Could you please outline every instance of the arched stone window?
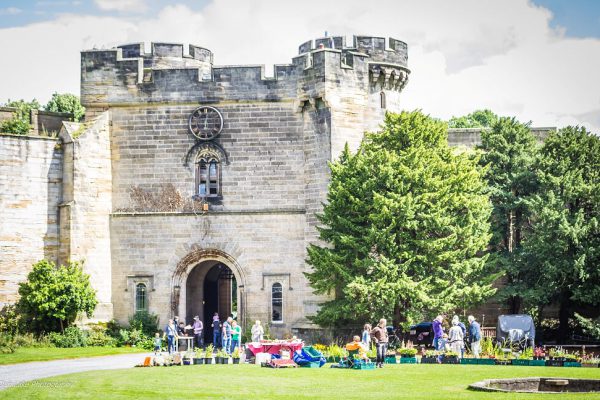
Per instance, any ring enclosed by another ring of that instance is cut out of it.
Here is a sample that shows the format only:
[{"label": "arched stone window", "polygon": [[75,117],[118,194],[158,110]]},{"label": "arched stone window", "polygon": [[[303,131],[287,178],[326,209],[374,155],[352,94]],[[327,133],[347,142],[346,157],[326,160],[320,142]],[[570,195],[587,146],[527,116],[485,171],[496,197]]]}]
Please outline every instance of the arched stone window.
[{"label": "arched stone window", "polygon": [[271,299],[272,313],[272,322],[283,322],[283,304],[282,287],[281,283],[277,282],[272,285]]},{"label": "arched stone window", "polygon": [[380,94],[380,106],[382,109],[386,109],[387,108],[386,103],[386,95],[384,91],[381,91]]},{"label": "arched stone window", "polygon": [[147,289],[146,284],[142,283],[138,283],[136,286],[135,295],[135,312],[142,311],[148,311],[148,304]]},{"label": "arched stone window", "polygon": [[196,165],[196,195],[200,197],[205,197],[209,198],[214,197],[219,197],[221,194],[220,185],[221,175],[220,160],[214,156],[208,155],[200,155],[197,160]]}]

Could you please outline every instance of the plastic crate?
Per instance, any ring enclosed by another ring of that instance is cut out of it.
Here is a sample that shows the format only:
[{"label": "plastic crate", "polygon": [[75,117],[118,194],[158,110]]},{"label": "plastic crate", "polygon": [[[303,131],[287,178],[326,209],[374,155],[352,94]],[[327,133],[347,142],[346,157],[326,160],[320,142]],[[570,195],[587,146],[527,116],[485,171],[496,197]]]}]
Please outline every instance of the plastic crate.
[{"label": "plastic crate", "polygon": [[417,364],[417,358],[415,357],[401,357],[400,360],[400,364]]},{"label": "plastic crate", "polygon": [[526,359],[512,359],[511,362],[512,365],[519,366],[529,366],[530,364],[530,360]]},{"label": "plastic crate", "polygon": [[318,361],[314,361],[316,362],[309,362],[305,364],[300,365],[300,367],[305,368],[320,368],[320,362]]},{"label": "plastic crate", "polygon": [[322,355],[322,353],[315,349],[311,346],[306,346],[308,347],[304,347],[303,350],[305,352],[310,356],[316,358],[320,358]]},{"label": "plastic crate", "polygon": [[495,359],[487,358],[479,358],[481,359],[476,359],[478,360],[477,364],[480,365],[495,365]]},{"label": "plastic crate", "polygon": [[397,362],[397,360],[395,356],[388,356],[390,357],[385,357],[385,363],[388,364],[396,364]]},{"label": "plastic crate", "polygon": [[354,369],[365,370],[374,370],[375,368],[375,363],[369,362],[355,362],[352,368]]},{"label": "plastic crate", "polygon": [[553,359],[555,360],[546,360],[545,363],[546,366],[555,367],[562,367],[564,363],[565,362],[561,360],[557,360]]},{"label": "plastic crate", "polygon": [[581,363],[579,362],[571,362],[565,361],[563,365],[565,367],[581,367]]},{"label": "plastic crate", "polygon": [[438,362],[437,357],[422,357],[421,360],[421,364],[437,364]]},{"label": "plastic crate", "polygon": [[529,366],[544,366],[546,365],[546,361],[544,360],[530,360],[529,362]]},{"label": "plastic crate", "polygon": [[472,365],[479,364],[479,359],[471,358],[463,358],[460,360],[460,364],[468,365]]},{"label": "plastic crate", "polygon": [[460,361],[458,357],[442,357],[442,364],[460,364]]}]

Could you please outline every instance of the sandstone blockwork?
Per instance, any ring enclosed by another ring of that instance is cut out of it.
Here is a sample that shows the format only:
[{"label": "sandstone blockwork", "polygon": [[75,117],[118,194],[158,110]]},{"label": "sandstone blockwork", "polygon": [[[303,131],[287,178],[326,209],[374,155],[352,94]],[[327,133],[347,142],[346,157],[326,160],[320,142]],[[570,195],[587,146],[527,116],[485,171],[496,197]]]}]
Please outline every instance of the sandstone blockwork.
[{"label": "sandstone blockwork", "polygon": [[[58,137],[0,135],[0,303],[15,302],[19,285],[35,261],[45,258],[58,262],[82,259],[100,299],[94,319],[116,319],[123,323],[139,308],[159,314],[161,325],[176,314],[189,323],[195,314],[210,325],[213,313],[236,316],[245,330],[256,318],[269,324],[275,337],[315,328],[308,318],[327,297],[314,295],[305,278],[307,244],[318,240],[316,216],[325,200],[329,178],[328,162],[336,159],[346,143],[356,150],[365,131],[376,131],[387,111],[402,110],[401,93],[409,78],[407,43],[391,38],[357,36],[348,44],[343,37],[327,37],[303,43],[291,64],[274,66],[274,77],[265,77],[263,66],[214,66],[212,52],[203,47],[154,42],[148,52],[141,43],[104,50],[90,50],[81,52],[81,100],[87,110],[84,123],[63,122]],[[465,132],[454,141],[471,146],[478,140],[477,132]]]}]

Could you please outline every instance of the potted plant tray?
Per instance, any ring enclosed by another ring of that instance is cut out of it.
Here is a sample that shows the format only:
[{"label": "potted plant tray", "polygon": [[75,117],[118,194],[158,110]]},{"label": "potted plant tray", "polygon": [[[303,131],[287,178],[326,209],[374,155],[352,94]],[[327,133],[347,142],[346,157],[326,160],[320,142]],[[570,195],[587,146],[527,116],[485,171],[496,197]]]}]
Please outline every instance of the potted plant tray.
[{"label": "potted plant tray", "polygon": [[546,361],[542,359],[534,360],[536,359],[529,361],[529,366],[544,366],[546,365]]},{"label": "potted plant tray", "polygon": [[477,364],[480,365],[495,365],[495,359],[491,358],[480,358],[478,359],[477,360]]},{"label": "potted plant tray", "polygon": [[397,360],[395,356],[386,356],[385,359],[385,363],[388,364],[396,364],[397,362]]},{"label": "potted plant tray", "polygon": [[546,360],[545,363],[546,366],[557,367],[562,367],[564,363],[564,361],[563,360],[555,359],[549,359],[551,360]]},{"label": "potted plant tray", "polygon": [[460,360],[460,364],[467,365],[474,365],[479,364],[479,359],[473,358],[463,358]]},{"label": "potted plant tray", "polygon": [[564,367],[580,367],[582,366],[580,362],[572,361],[565,361],[563,364]]},{"label": "potted plant tray", "polygon": [[436,356],[430,357],[426,356],[422,356],[424,357],[421,357],[421,364],[437,364],[438,362],[438,360]]},{"label": "potted plant tray", "polygon": [[401,357],[400,360],[400,364],[417,364],[417,358],[415,357]]},{"label": "potted plant tray", "polygon": [[528,359],[512,359],[511,361],[511,365],[520,366],[529,366],[530,364],[530,360]]}]

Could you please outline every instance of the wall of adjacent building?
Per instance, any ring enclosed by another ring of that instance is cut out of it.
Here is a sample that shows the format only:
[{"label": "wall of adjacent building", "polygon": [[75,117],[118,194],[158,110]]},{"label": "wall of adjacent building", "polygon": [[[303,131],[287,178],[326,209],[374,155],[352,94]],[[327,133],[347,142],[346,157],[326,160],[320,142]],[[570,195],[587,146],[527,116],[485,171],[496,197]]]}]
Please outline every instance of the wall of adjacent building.
[{"label": "wall of adjacent building", "polygon": [[58,227],[58,205],[61,199],[62,167],[63,155],[60,143],[57,139],[35,136],[23,136],[0,134],[0,308],[3,304],[15,302],[18,296],[18,283],[25,280],[34,263],[44,258],[56,262],[59,248]]}]

